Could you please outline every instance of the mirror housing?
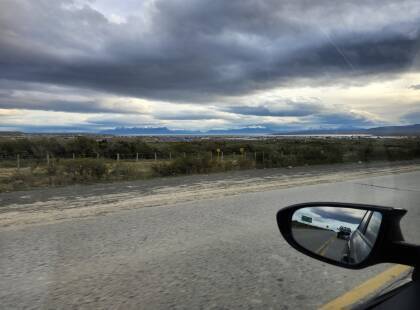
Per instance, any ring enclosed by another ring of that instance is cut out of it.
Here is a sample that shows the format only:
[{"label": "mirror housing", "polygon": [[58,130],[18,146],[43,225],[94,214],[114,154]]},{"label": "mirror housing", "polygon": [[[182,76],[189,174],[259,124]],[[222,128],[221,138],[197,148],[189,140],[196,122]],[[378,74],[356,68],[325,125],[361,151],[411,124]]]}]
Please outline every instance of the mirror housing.
[{"label": "mirror housing", "polygon": [[[281,233],[288,243],[297,250],[311,257],[330,264],[351,269],[360,269],[380,263],[395,263],[413,266],[420,265],[420,246],[410,244],[405,242],[400,228],[400,220],[407,212],[406,210],[397,208],[360,204],[329,202],[313,202],[298,204],[286,207],[278,211],[277,216],[277,222]],[[379,212],[382,216],[382,220],[375,243],[369,255],[363,261],[352,264],[341,262],[318,254],[309,250],[298,243],[295,239],[292,232],[292,218],[294,213],[298,210],[304,208],[312,208],[315,207],[326,207],[343,208]]]}]

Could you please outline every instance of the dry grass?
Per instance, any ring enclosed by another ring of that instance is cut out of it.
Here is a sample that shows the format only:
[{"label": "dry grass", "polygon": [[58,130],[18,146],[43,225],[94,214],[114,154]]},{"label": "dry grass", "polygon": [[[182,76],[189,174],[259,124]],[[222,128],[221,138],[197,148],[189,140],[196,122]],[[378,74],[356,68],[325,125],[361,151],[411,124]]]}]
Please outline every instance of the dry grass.
[{"label": "dry grass", "polygon": [[[28,166],[24,166],[18,169],[16,167],[12,168],[8,164],[0,166],[0,192],[6,192],[33,188],[53,186],[59,186],[82,183],[89,183],[113,181],[142,179],[151,178],[153,173],[152,168],[157,162],[164,164],[168,161],[153,161],[155,160],[131,161],[99,160],[101,164],[100,168],[103,169],[103,174],[93,174],[88,171],[80,169],[73,171],[75,169],[72,165],[72,159],[66,159],[53,162],[48,166],[42,162],[42,164],[32,163]],[[77,160],[77,167],[89,168],[96,160]]]}]

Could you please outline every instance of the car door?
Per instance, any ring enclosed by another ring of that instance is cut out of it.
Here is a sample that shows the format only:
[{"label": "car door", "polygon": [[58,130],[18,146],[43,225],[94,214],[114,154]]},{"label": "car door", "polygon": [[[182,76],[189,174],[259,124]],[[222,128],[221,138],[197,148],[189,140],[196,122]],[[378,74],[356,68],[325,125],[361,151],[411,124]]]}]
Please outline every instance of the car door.
[{"label": "car door", "polygon": [[358,227],[354,232],[351,237],[349,241],[348,252],[349,250],[349,258],[350,262],[357,262],[362,260],[368,255],[366,254],[370,252],[371,246],[366,239],[365,234],[366,229],[369,223],[372,213],[370,210],[364,216],[361,222]]}]

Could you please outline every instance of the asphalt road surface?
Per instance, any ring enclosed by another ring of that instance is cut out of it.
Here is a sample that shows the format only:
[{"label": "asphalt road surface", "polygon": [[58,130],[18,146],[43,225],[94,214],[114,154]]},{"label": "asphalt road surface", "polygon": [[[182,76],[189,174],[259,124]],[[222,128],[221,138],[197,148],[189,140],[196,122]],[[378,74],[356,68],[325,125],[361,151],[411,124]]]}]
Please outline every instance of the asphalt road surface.
[{"label": "asphalt road surface", "polygon": [[297,243],[304,247],[312,252],[337,261],[341,261],[344,251],[345,251],[346,241],[342,239],[337,239],[337,233],[333,231],[329,230],[317,229],[311,229],[308,225],[308,228],[292,228],[292,232],[293,236]]},{"label": "asphalt road surface", "polygon": [[[215,195],[206,198],[165,204],[160,206],[126,209],[101,215],[52,220],[45,223],[4,227],[0,229],[0,308],[5,309],[260,309],[313,309],[340,295],[390,266],[385,264],[358,271],[347,270],[325,264],[298,253],[283,240],[276,225],[275,216],[278,209],[293,203],[312,201],[337,201],[379,204],[406,208],[410,213],[400,222],[407,241],[420,242],[420,172],[414,171],[394,175],[371,177],[366,176],[345,181],[239,193],[231,196]],[[47,197],[24,206],[48,204]],[[97,196],[97,204],[106,198],[102,194]],[[4,201],[11,201],[11,196],[3,195]],[[10,204],[10,209],[18,206]]]}]

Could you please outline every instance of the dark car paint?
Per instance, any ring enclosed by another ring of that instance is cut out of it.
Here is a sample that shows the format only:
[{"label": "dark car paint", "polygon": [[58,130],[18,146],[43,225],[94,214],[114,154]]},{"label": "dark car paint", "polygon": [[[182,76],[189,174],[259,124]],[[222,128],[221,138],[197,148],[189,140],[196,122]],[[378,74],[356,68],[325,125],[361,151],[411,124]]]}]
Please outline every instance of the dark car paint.
[{"label": "dark car paint", "polygon": [[362,221],[358,227],[351,235],[348,241],[345,253],[343,255],[342,261],[352,264],[360,262],[367,258],[372,250],[376,240],[376,237],[374,240],[370,239],[365,235],[368,229],[372,224],[372,220],[376,214],[372,211],[368,211],[364,216]]},{"label": "dark car paint", "polygon": [[367,238],[358,230],[356,230],[351,236],[348,242],[347,251],[349,252],[344,255],[346,255],[348,259],[347,263],[355,263],[363,261],[369,254],[372,250],[373,246]]},{"label": "dark car paint", "polygon": [[364,228],[369,225],[370,218],[372,214],[372,211],[368,211],[364,216],[361,222],[355,231],[351,235],[348,241],[346,249],[343,255],[342,261],[347,263],[352,264],[363,261],[367,257],[371,251],[373,246],[364,236]]}]

